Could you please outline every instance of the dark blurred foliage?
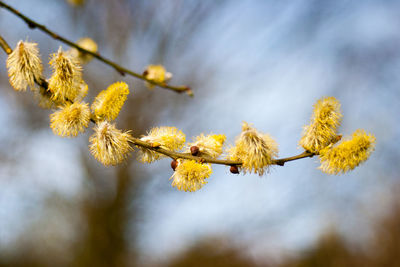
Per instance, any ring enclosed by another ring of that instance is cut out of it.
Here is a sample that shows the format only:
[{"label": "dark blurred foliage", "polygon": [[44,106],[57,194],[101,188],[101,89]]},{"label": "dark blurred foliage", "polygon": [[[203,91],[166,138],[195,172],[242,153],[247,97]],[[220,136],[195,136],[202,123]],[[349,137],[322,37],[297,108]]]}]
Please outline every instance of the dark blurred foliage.
[{"label": "dark blurred foliage", "polygon": [[307,250],[296,259],[288,260],[280,266],[287,267],[309,267],[325,266],[330,267],[353,266],[370,266],[372,267],[387,266],[393,267],[400,266],[400,260],[399,256],[400,248],[400,203],[399,190],[397,190],[391,207],[386,215],[382,218],[371,218],[377,221],[373,230],[373,234],[371,239],[367,244],[363,244],[363,246],[351,245],[346,242],[346,238],[333,231],[326,233],[317,244]]},{"label": "dark blurred foliage", "polygon": [[400,197],[396,196],[388,213],[382,219],[371,218],[377,222],[373,230],[373,236],[367,244],[360,245],[350,244],[346,238],[334,230],[330,230],[321,236],[318,242],[302,252],[296,257],[289,256],[282,259],[281,263],[253,261],[242,254],[242,250],[228,242],[211,238],[205,241],[201,241],[194,245],[169,263],[169,267],[198,266],[269,266],[292,267],[320,267],[369,266],[373,267],[388,266],[393,267],[400,266],[400,259],[398,255],[400,251]]},{"label": "dark blurred foliage", "polygon": [[240,248],[237,248],[231,245],[227,240],[212,238],[206,240],[200,241],[191,247],[183,253],[166,265],[170,267],[184,267],[188,266],[193,267],[209,266],[216,267],[237,267],[256,266],[254,262],[250,259],[245,257],[241,252]]}]

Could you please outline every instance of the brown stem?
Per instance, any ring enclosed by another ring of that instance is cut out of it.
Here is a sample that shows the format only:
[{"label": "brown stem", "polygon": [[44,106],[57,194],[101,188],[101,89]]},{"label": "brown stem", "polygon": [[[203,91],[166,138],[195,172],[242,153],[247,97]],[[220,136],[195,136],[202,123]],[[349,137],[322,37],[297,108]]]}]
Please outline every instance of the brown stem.
[{"label": "brown stem", "polygon": [[8,55],[12,53],[12,50],[6,41],[0,36],[0,45],[5,52],[5,53],[9,54]]},{"label": "brown stem", "polygon": [[[146,148],[165,155],[175,160],[180,158],[185,159],[193,160],[204,163],[210,163],[223,165],[234,166],[238,166],[242,165],[242,162],[236,161],[224,160],[206,157],[193,156],[191,153],[181,153],[168,150],[164,149],[160,147],[155,147],[148,143],[134,137],[131,142],[135,145]],[[312,157],[316,154],[307,151],[298,155],[290,157],[278,159],[274,159],[272,162],[272,165],[284,166],[284,163],[287,162],[296,160],[309,157]]]},{"label": "brown stem", "polygon": [[[148,79],[144,76],[140,74],[121,66],[114,62],[102,56],[97,53],[92,52],[81,47],[75,43],[71,41],[48,29],[46,26],[42,25],[22,14],[17,10],[1,1],[0,2],[0,7],[4,8],[17,16],[26,22],[29,28],[33,29],[36,28],[50,36],[54,39],[58,40],[70,46],[75,48],[84,53],[89,54],[97,59],[102,62],[110,66],[116,70],[120,75],[128,74],[132,76],[145,81],[151,84],[179,93],[186,92],[189,96],[193,96],[193,93],[188,86],[172,86],[165,83],[158,83]],[[6,50],[7,55],[8,54]]]}]

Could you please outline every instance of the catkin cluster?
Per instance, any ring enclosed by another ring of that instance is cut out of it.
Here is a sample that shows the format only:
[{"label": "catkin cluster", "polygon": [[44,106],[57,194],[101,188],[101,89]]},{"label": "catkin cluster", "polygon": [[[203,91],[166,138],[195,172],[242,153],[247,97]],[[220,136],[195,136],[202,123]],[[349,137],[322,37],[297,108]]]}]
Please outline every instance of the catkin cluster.
[{"label": "catkin cluster", "polygon": [[340,111],[340,104],[338,100],[333,97],[319,99],[314,106],[314,110],[312,115],[310,124],[304,127],[303,135],[299,143],[305,150],[320,156],[321,164],[320,169],[324,172],[330,174],[339,174],[352,170],[363,162],[366,161],[374,149],[376,139],[372,134],[368,134],[363,130],[359,129],[353,133],[351,138],[345,138],[346,141],[339,142],[343,136],[338,134],[338,130],[341,121],[342,115]]},{"label": "catkin cluster", "polygon": [[[112,121],[116,119],[129,93],[128,85],[123,82],[117,82],[111,85],[107,89],[100,92],[91,106],[83,101],[88,91],[88,86],[82,78],[82,64],[90,62],[91,56],[74,49],[63,51],[61,46],[57,52],[51,55],[49,63],[52,70],[52,76],[46,82],[42,74],[43,67],[40,58],[37,44],[20,41],[7,60],[7,66],[11,83],[16,90],[25,90],[29,85],[39,99],[40,106],[56,109],[50,116],[50,127],[56,135],[63,137],[76,137],[79,133],[83,133],[89,125],[90,121],[95,122],[94,133],[89,139],[90,143],[89,148],[94,157],[106,166],[119,164],[127,157],[132,148],[130,144],[132,137],[129,132],[124,132],[116,128]],[[77,42],[80,46],[92,52],[97,52],[97,44],[89,38],[84,38]],[[39,89],[35,87],[35,83],[39,85]]]},{"label": "catkin cluster", "polygon": [[[106,166],[119,164],[127,158],[134,146],[138,148],[138,160],[144,163],[150,163],[168,156],[172,158],[171,166],[175,172],[171,175],[172,185],[179,190],[193,192],[203,187],[212,173],[211,163],[228,164],[232,173],[254,173],[261,176],[269,171],[271,166],[286,161],[278,158],[278,144],[269,134],[263,133],[247,122],[243,122],[242,131],[236,138],[234,144],[224,148],[226,136],[222,134],[201,134],[186,144],[186,136],[182,131],[174,127],[154,127],[139,139],[134,138],[129,131],[122,131],[116,128],[114,121],[118,116],[130,92],[126,82],[117,82],[112,84],[98,94],[91,105],[83,101],[88,91],[88,86],[82,78],[82,65],[89,62],[93,56],[76,49],[64,51],[60,48],[57,53],[52,54],[49,63],[52,69],[52,76],[46,81],[42,74],[43,69],[37,44],[20,41],[6,61],[11,85],[18,91],[25,91],[28,85],[39,98],[40,105],[56,110],[50,116],[50,127],[56,135],[63,137],[75,137],[86,130],[91,122],[95,123],[94,132],[89,139],[89,149],[94,158]],[[329,174],[341,174],[353,169],[368,159],[374,149],[375,137],[362,130],[357,130],[351,137],[339,143],[341,136],[337,133],[342,118],[339,101],[332,97],[317,100],[309,125],[305,126],[299,143],[309,156],[318,155],[321,161],[320,169]],[[154,83],[165,83],[173,76],[160,65],[149,65],[143,74],[150,89]],[[89,38],[83,38],[78,42],[79,46],[93,53],[97,53],[97,44]]]}]

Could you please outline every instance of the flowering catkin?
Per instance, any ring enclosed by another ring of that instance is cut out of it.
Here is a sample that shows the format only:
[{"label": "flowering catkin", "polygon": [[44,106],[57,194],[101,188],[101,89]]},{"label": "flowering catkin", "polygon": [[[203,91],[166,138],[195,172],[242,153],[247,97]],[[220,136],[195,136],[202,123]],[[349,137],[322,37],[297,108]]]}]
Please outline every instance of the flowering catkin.
[{"label": "flowering catkin", "polygon": [[104,121],[97,124],[94,129],[94,133],[89,139],[90,143],[89,147],[90,151],[95,158],[99,161],[106,166],[112,165],[116,165],[120,163],[126,158],[128,154],[132,149],[129,143],[132,139],[132,137],[129,132],[123,132],[115,128],[115,126],[106,121]]},{"label": "flowering catkin", "polygon": [[42,73],[43,69],[41,60],[39,54],[39,50],[36,43],[31,43],[27,42],[19,41],[13,52],[9,54],[6,62],[10,83],[15,90],[22,91],[26,91],[27,86],[34,87],[35,81],[39,82],[42,78]]},{"label": "flowering catkin", "polygon": [[[168,127],[162,126],[164,127],[156,127],[151,129],[146,136],[141,137],[140,139],[156,147],[160,147],[168,150],[175,151],[181,149],[185,143],[186,137],[184,133],[175,127]],[[159,153],[157,153],[149,149],[143,147],[139,147],[140,149],[139,159],[143,162],[150,163],[161,158],[166,156]]]},{"label": "flowering catkin", "polygon": [[[81,64],[86,64],[90,62],[93,58],[93,56],[87,53],[81,51],[74,47],[68,51],[71,55],[79,60]],[[96,53],[98,49],[97,43],[93,40],[91,38],[85,37],[86,38],[82,38],[77,41],[77,45],[91,52]]]},{"label": "flowering catkin", "polygon": [[127,84],[123,82],[117,82],[112,84],[105,90],[101,91],[95,99],[91,107],[96,119],[99,120],[106,120],[111,121],[116,119],[129,93],[129,89]]},{"label": "flowering catkin", "polygon": [[81,73],[82,69],[78,61],[73,57],[69,54],[62,51],[61,46],[57,52],[51,56],[50,64],[53,69],[53,73],[49,81],[49,90],[53,93],[52,99],[57,102],[74,101],[79,94],[81,89],[81,85],[82,77]]},{"label": "flowering catkin", "polygon": [[205,156],[213,158],[217,158],[222,152],[222,148],[225,141],[226,137],[225,135],[212,135],[212,134],[205,136],[204,134],[200,134],[202,135],[196,137],[194,141],[194,142],[188,144],[188,151],[186,152],[190,152],[190,147],[195,146],[199,147],[199,152],[198,156]]},{"label": "flowering catkin", "polygon": [[[158,83],[162,83],[167,81],[171,79],[172,77],[172,73],[166,71],[166,69],[161,65],[149,65],[144,72],[144,77],[148,80]],[[151,89],[152,88],[156,85],[154,85],[148,82],[146,82],[146,86]]]},{"label": "flowering catkin", "polygon": [[61,109],[50,115],[50,126],[54,133],[63,137],[69,136],[76,137],[80,132],[84,132],[85,128],[87,128],[90,120],[90,110],[88,104],[76,102],[72,104],[66,104],[66,106]]},{"label": "flowering catkin", "polygon": [[348,140],[344,141],[337,145],[332,147],[327,147],[321,150],[320,153],[321,166],[319,168],[324,172],[330,174],[337,174],[344,173],[348,171],[353,169],[363,162],[366,161],[374,149],[376,139],[374,135],[370,134],[366,134],[364,130],[359,129],[352,134],[352,138]]},{"label": "flowering catkin", "polygon": [[205,180],[211,176],[212,170],[210,164],[205,164],[199,163],[193,160],[185,160],[179,159],[178,164],[173,175],[171,176],[172,182],[172,186],[176,187],[179,190],[184,191],[188,191],[193,192],[198,190],[204,186],[208,182]]},{"label": "flowering catkin", "polygon": [[249,172],[253,172],[259,174],[260,176],[264,174],[272,163],[274,158],[278,155],[278,145],[268,134],[264,134],[260,133],[254,128],[245,122],[243,122],[242,127],[242,132],[240,136],[236,139],[235,146],[230,148],[228,152],[228,159],[235,161],[242,161],[241,169],[243,169],[244,173]]},{"label": "flowering catkin", "polygon": [[322,149],[332,143],[336,138],[337,130],[340,125],[342,115],[340,111],[340,102],[333,97],[327,97],[321,99],[316,102],[310,124],[304,127],[303,135],[299,143],[305,150],[310,152],[317,153]]}]

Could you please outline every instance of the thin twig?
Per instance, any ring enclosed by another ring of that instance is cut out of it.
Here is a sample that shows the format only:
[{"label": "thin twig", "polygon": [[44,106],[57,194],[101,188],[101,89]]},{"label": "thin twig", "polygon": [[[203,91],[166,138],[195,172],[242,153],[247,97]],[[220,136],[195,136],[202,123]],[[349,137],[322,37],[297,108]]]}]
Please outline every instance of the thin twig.
[{"label": "thin twig", "polygon": [[180,93],[186,92],[189,96],[193,96],[192,90],[187,86],[172,86],[165,83],[158,83],[148,79],[144,76],[140,74],[121,66],[114,62],[104,57],[97,53],[94,53],[81,47],[75,43],[71,41],[48,29],[46,26],[42,25],[22,14],[17,10],[1,1],[0,2],[0,7],[1,7],[9,11],[25,21],[29,28],[33,29],[37,28],[51,37],[77,49],[82,52],[88,54],[92,56],[115,69],[119,74],[123,75],[127,74],[137,78],[145,81],[149,83],[175,92]]},{"label": "thin twig", "polygon": [[12,50],[6,41],[0,36],[0,45],[3,49],[8,55],[12,53]]},{"label": "thin twig", "polygon": [[[173,159],[184,159],[193,160],[204,163],[208,163],[224,165],[231,166],[241,166],[243,162],[237,161],[224,160],[206,157],[202,157],[194,156],[189,153],[181,153],[168,150],[164,149],[160,147],[154,147],[153,145],[141,140],[137,138],[132,138],[131,143],[137,146],[145,148],[167,156]],[[278,159],[274,159],[272,162],[273,165],[277,165],[282,166],[287,162],[309,157],[312,157],[316,154],[306,151],[298,155],[290,157]],[[0,35],[0,45],[4,51],[8,54],[12,53],[12,50],[4,39]],[[46,94],[52,94],[48,89],[47,91],[48,86],[47,82],[43,80],[39,81],[34,80],[38,85],[46,89]],[[91,119],[91,122],[96,123],[95,120]]]},{"label": "thin twig", "polygon": [[[175,160],[180,158],[185,159],[193,160],[204,163],[210,163],[231,166],[241,166],[243,162],[237,161],[224,160],[206,157],[202,157],[194,156],[188,153],[181,153],[168,150],[164,149],[160,147],[154,147],[150,144],[134,137],[131,142],[135,145],[146,148],[165,155]],[[285,158],[275,159],[272,161],[272,165],[276,165],[283,166],[287,162],[296,160],[309,157],[312,157],[316,154],[307,151],[298,155],[290,157]]]}]

